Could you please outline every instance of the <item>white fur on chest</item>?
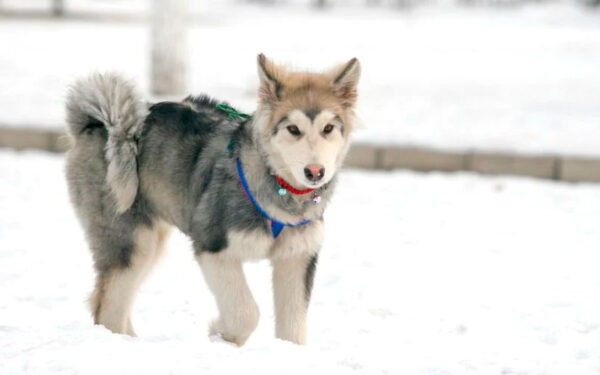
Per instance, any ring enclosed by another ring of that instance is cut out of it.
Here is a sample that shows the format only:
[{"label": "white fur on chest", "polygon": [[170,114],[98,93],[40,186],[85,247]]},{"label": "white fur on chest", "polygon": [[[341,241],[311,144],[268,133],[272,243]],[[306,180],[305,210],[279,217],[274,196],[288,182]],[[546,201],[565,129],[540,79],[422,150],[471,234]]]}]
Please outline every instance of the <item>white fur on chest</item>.
[{"label": "white fur on chest", "polygon": [[278,258],[295,257],[307,254],[314,254],[318,252],[323,241],[324,235],[324,224],[322,220],[309,222],[306,226],[294,227],[285,227],[276,240],[269,255],[271,259]]},{"label": "white fur on chest", "polygon": [[268,258],[279,258],[292,257],[307,254],[313,254],[318,252],[323,241],[324,229],[323,221],[315,221],[303,226],[297,227],[285,227],[277,238],[273,238],[272,233],[266,233],[262,230],[242,231],[230,231],[228,234],[228,247],[219,252],[219,256],[226,258],[233,258],[245,261],[250,260],[258,260]]}]

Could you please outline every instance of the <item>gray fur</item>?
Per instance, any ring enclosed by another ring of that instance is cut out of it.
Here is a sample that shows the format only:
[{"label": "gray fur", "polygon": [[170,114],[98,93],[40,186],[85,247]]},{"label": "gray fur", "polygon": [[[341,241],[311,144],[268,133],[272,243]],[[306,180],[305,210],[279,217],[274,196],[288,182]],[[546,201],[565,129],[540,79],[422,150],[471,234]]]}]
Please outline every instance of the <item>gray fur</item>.
[{"label": "gray fur", "polygon": [[[217,253],[228,250],[228,233],[258,231],[270,235],[270,223],[260,215],[243,193],[236,167],[236,159],[240,158],[251,191],[262,206],[275,208],[296,217],[311,219],[316,223],[298,227],[286,227],[283,232],[303,234],[320,221],[335,184],[335,177],[320,192],[322,200],[319,205],[313,204],[311,195],[277,195],[279,186],[274,178],[267,153],[253,136],[253,117],[246,119],[230,119],[228,114],[216,108],[217,102],[205,97],[190,97],[181,102],[161,102],[147,108],[130,84],[118,75],[92,75],[76,83],[70,91],[67,103],[69,131],[74,143],[68,154],[66,171],[71,199],[87,237],[97,272],[96,301],[93,307],[96,321],[102,323],[100,302],[104,287],[115,270],[127,269],[137,254],[134,232],[142,227],[151,229],[163,222],[174,225],[191,238],[196,254]],[[305,299],[309,299],[316,263],[314,255],[305,271]]]},{"label": "gray fur", "polygon": [[[311,196],[277,195],[279,186],[273,177],[264,152],[252,137],[252,120],[230,119],[227,114],[215,108],[217,103],[206,97],[188,98],[181,103],[171,102],[158,103],[150,107],[147,116],[139,104],[141,100],[127,82],[114,75],[104,76],[95,75],[77,83],[71,91],[67,105],[70,130],[75,142],[68,156],[67,174],[72,200],[83,222],[94,252],[101,259],[111,259],[108,263],[123,263],[114,255],[117,248],[131,248],[129,232],[142,223],[148,225],[159,219],[176,226],[191,238],[196,252],[208,251],[217,252],[227,247],[227,233],[233,230],[247,230],[258,229],[270,234],[269,224],[248,201],[241,188],[235,162],[240,157],[252,192],[263,205],[272,205],[293,215],[320,220],[335,183],[335,178],[321,192],[322,202],[318,205],[312,204]],[[120,182],[139,181],[136,198],[129,210],[122,212],[116,205],[115,188],[123,185],[109,179],[111,164],[116,165]],[[284,231],[302,231],[304,227],[293,227]],[[229,141],[233,141],[233,149],[227,150]],[[100,120],[104,127],[92,126]]]},{"label": "gray fur", "polygon": [[91,118],[102,123],[108,131],[108,137],[105,147],[105,157],[108,163],[106,177],[107,183],[115,196],[117,205],[117,211],[121,213],[128,209],[133,203],[138,189],[138,182],[136,158],[137,150],[136,140],[142,129],[143,120],[147,112],[146,106],[140,99],[134,86],[115,74],[95,74],[78,81],[72,86],[67,99],[67,120],[71,137],[76,141],[89,123]]},{"label": "gray fur", "polygon": [[318,258],[318,254],[314,254],[310,259],[308,264],[306,268],[304,281],[305,291],[305,298],[308,304],[311,296],[314,280]]},{"label": "gray fur", "polygon": [[317,107],[313,107],[315,108],[311,108],[305,111],[304,112],[307,117],[312,121],[314,121],[317,116],[321,113],[321,109]]}]

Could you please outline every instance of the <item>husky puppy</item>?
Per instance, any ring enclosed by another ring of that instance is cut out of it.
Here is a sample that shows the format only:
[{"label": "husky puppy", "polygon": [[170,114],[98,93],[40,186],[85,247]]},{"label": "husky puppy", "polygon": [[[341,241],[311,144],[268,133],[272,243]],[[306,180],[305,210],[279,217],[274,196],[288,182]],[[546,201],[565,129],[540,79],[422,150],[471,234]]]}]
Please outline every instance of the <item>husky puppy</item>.
[{"label": "husky puppy", "polygon": [[259,319],[259,310],[245,279],[241,263],[249,260],[268,258],[272,264],[277,338],[300,344],[306,343],[306,317],[317,260],[324,233],[323,213],[334,187],[337,173],[347,152],[355,120],[354,112],[360,68],[357,58],[324,73],[294,72],[276,64],[261,54],[258,58],[259,86],[257,111],[252,115],[242,115],[227,105],[204,96],[187,98],[181,102],[162,102],[147,106],[131,84],[114,74],[94,75],[78,81],[72,86],[67,101],[67,118],[72,145],[67,157],[66,173],[71,198],[93,255],[97,280],[90,302],[94,321],[117,333],[135,335],[131,320],[132,307],[138,288],[161,255],[171,227],[175,226],[192,239],[195,256],[218,306],[219,316],[211,325],[210,333],[242,346],[256,327]]}]

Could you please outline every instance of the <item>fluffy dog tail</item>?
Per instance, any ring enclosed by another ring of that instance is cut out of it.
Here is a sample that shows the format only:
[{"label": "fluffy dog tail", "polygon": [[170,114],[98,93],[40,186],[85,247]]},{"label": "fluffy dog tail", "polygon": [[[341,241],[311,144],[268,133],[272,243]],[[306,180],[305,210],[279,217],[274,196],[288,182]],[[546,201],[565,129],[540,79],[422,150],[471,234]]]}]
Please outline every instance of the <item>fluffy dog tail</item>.
[{"label": "fluffy dog tail", "polygon": [[118,213],[124,212],[130,208],[134,201],[138,191],[137,156],[137,140],[141,132],[144,121],[147,114],[147,106],[142,100],[135,87],[130,83],[117,74],[93,74],[76,82],[71,88],[66,101],[68,129],[70,135],[76,146],[82,137],[93,135],[93,129],[103,126],[107,130],[108,136],[105,146],[105,157],[108,164],[106,177],[107,183],[116,199]]}]

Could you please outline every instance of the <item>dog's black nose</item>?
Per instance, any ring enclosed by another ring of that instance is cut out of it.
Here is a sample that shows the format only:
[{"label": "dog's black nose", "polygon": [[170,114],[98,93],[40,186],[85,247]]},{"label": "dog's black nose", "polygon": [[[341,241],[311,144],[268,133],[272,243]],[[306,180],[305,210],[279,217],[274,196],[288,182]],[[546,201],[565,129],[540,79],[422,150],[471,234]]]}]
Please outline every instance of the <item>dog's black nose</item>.
[{"label": "dog's black nose", "polygon": [[308,180],[316,182],[322,179],[324,175],[325,171],[324,167],[322,165],[318,164],[313,164],[306,166],[304,169],[304,173]]}]

